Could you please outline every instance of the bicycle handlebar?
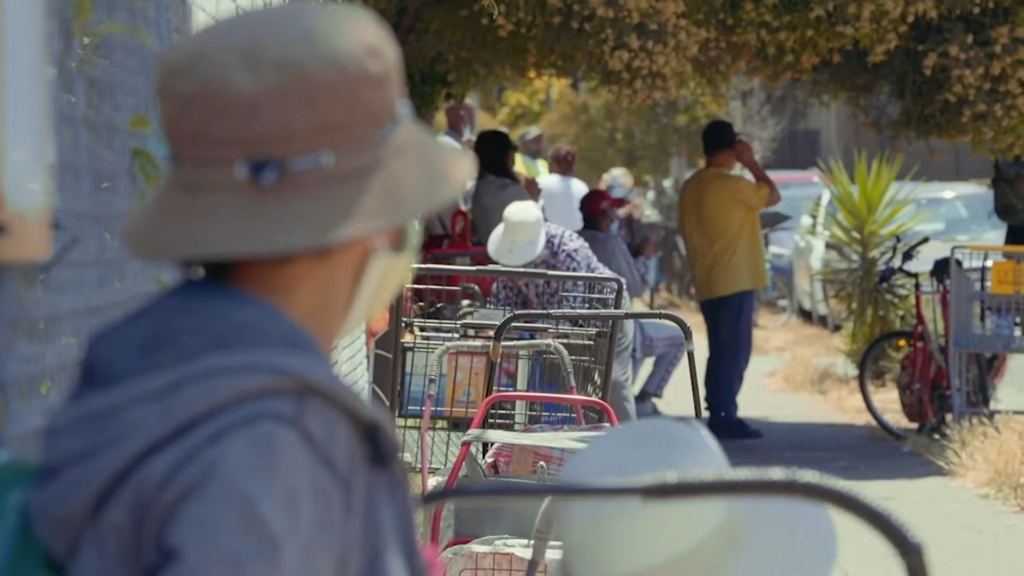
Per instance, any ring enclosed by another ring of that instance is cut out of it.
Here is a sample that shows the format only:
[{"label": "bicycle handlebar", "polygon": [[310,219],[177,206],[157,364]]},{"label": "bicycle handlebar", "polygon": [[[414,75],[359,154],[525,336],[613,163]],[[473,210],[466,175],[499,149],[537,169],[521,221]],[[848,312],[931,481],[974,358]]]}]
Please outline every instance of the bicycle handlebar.
[{"label": "bicycle handlebar", "polygon": [[905,269],[905,266],[914,259],[919,248],[930,241],[929,236],[924,236],[902,251],[899,266],[895,267],[892,264],[896,257],[900,242],[900,236],[896,236],[893,242],[892,250],[885,266],[879,274],[875,289],[879,289],[885,284],[892,280],[899,273],[912,276],[914,275]]},{"label": "bicycle handlebar", "polygon": [[915,252],[922,246],[930,241],[929,236],[923,237],[913,244],[903,252],[903,257],[906,262],[913,258]]}]

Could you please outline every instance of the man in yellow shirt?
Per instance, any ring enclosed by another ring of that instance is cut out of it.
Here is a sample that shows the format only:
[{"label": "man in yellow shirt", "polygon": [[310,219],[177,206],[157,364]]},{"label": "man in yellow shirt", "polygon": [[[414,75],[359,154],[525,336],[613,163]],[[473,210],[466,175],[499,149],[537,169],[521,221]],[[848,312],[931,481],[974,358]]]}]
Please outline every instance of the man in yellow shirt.
[{"label": "man in yellow shirt", "polygon": [[[705,377],[706,399],[709,415],[708,427],[720,440],[761,438],[762,434],[739,418],[736,400],[752,350],[755,292],[768,285],[759,212],[780,202],[778,189],[756,160],[749,144],[740,139],[730,123],[717,119],[707,125],[701,137],[707,165],[690,177],[682,186],[678,205],[680,229],[691,265],[696,293],[707,328],[709,351]],[[738,162],[754,175],[755,183],[731,173]]]}]

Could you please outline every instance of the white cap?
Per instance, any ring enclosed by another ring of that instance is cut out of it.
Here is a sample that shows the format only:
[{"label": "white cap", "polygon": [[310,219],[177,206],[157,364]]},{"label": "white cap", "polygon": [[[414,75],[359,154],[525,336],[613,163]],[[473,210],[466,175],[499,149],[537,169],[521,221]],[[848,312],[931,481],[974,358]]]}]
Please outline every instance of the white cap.
[{"label": "white cap", "polygon": [[544,214],[539,204],[532,200],[523,200],[510,203],[503,212],[502,221],[492,232],[487,243],[488,255],[501,266],[518,267],[530,263],[538,257],[543,250],[546,238]]},{"label": "white cap", "polygon": [[[656,499],[616,497],[600,503],[590,499],[559,503],[556,512],[555,537],[562,540],[566,573],[594,576],[666,576],[684,574],[707,576],[827,576],[836,559],[836,535],[830,514],[823,504],[791,498],[743,496],[739,497]],[[726,454],[705,427],[697,422],[657,418],[629,422],[593,440],[587,448],[572,456],[562,471],[559,482],[585,484],[644,484],[724,471],[730,467]]]},{"label": "white cap", "polygon": [[614,187],[621,188],[632,188],[634,184],[634,179],[631,173],[627,168],[619,166],[610,169],[602,176],[601,183],[605,189]]}]

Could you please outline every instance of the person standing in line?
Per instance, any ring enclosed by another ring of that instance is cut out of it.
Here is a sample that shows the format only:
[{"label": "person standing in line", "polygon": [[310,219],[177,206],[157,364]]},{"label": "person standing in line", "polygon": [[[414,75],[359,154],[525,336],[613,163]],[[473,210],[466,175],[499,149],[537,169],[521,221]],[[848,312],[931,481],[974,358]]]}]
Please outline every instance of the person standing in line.
[{"label": "person standing in line", "polygon": [[[583,228],[579,233],[588,243],[600,262],[626,281],[627,294],[630,299],[642,298],[647,289],[647,281],[650,258],[657,250],[657,244],[651,238],[645,242],[638,256],[633,256],[622,238],[611,231],[613,223],[619,218],[618,211],[629,203],[626,198],[614,198],[605,190],[591,190],[583,199],[580,205],[584,223]],[[639,418],[662,415],[653,400],[661,398],[672,375],[685,354],[686,342],[682,331],[672,323],[655,319],[635,320],[633,360],[633,377],[635,381],[644,358],[654,357],[654,367],[635,397],[636,414]]]},{"label": "person standing in line", "polygon": [[537,178],[537,183],[541,191],[540,198],[546,220],[577,233],[583,226],[583,217],[580,211],[580,202],[589,190],[587,184],[575,176],[577,153],[575,148],[562,144],[553,147],[550,153],[550,173]]},{"label": "person standing in line", "polygon": [[[437,135],[437,141],[454,149],[472,150],[475,140],[476,110],[470,103],[461,103],[452,101],[445,108],[446,130]],[[474,183],[471,179],[466,185],[465,194],[461,198],[433,214],[425,217],[426,235],[424,250],[443,248],[452,236],[452,221],[455,214],[460,211],[468,210]]]},{"label": "person standing in line", "polygon": [[129,252],[148,260],[176,263],[193,271],[191,278],[96,334],[89,343],[74,394],[56,413],[46,433],[41,473],[28,505],[33,533],[63,574],[70,576],[146,574],[157,576],[332,576],[427,575],[416,537],[410,489],[391,421],[359,400],[333,373],[328,355],[339,334],[349,333],[394,298],[417,257],[422,236],[418,219],[459,197],[476,168],[473,155],[440,144],[428,126],[418,121],[408,94],[402,50],[389,24],[373,10],[355,2],[329,6],[292,3],[227,19],[178,42],[161,60],[158,72],[159,109],[175,161],[162,188],[127,221],[122,238]]},{"label": "person standing in line", "polygon": [[[709,415],[709,428],[720,440],[761,438],[763,434],[738,416],[737,398],[752,351],[755,293],[768,284],[759,214],[762,209],[778,204],[781,199],[777,188],[757,161],[749,144],[739,138],[731,124],[723,120],[709,122],[701,135],[706,165],[683,183],[678,204],[680,230],[691,265],[696,293],[707,328],[709,351],[705,377],[706,399]],[[739,163],[753,175],[755,182],[731,173]]]},{"label": "person standing in line", "polygon": [[474,148],[479,161],[479,173],[471,198],[471,221],[473,233],[478,241],[485,243],[494,229],[501,221],[503,212],[508,205],[516,201],[526,200],[537,201],[540,191],[535,182],[529,180],[521,181],[514,171],[514,159],[517,148],[507,133],[499,130],[486,130],[479,134]]},{"label": "person standing in line", "polygon": [[452,102],[445,107],[446,130],[438,135],[438,140],[448,146],[466,149],[472,148],[469,142],[475,135],[475,108],[469,103]]},{"label": "person standing in line", "polygon": [[536,179],[549,173],[549,164],[544,158],[544,133],[538,126],[532,126],[521,133],[518,139],[518,151],[516,155],[514,168],[516,173],[528,178]]}]

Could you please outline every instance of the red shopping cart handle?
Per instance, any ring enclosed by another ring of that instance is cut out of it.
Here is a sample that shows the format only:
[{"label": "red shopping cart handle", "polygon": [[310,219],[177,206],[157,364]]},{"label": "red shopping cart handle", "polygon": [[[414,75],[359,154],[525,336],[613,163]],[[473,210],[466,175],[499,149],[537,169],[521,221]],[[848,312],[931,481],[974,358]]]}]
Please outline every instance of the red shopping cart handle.
[{"label": "red shopping cart handle", "polygon": [[[491,407],[498,402],[520,402],[547,403],[596,408],[604,413],[612,426],[618,426],[619,422],[613,410],[608,403],[598,399],[584,396],[536,392],[500,392],[486,397],[481,403],[468,429],[479,429],[483,427],[487,415]],[[463,443],[455,460],[452,465],[450,473],[444,485],[444,489],[453,489],[470,451],[470,444]],[[430,545],[439,546],[442,515],[442,507],[434,509],[431,519],[430,538]]]},{"label": "red shopping cart handle", "polygon": [[613,410],[608,403],[596,398],[581,396],[551,393],[531,392],[500,392],[486,397],[481,404],[470,425],[470,429],[482,428],[490,407],[499,402],[520,401],[539,403],[547,403],[596,408],[604,413],[612,426],[618,426],[619,422]]}]

